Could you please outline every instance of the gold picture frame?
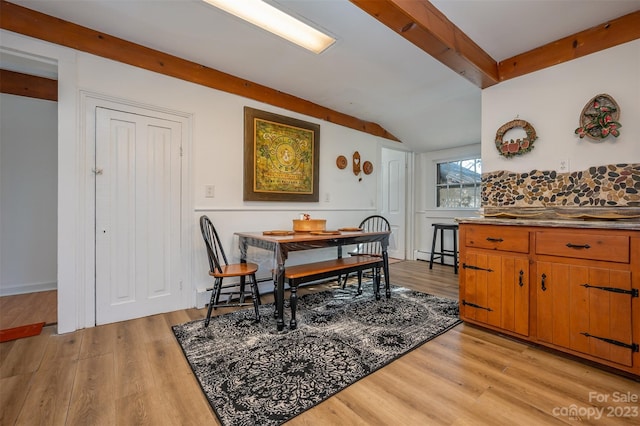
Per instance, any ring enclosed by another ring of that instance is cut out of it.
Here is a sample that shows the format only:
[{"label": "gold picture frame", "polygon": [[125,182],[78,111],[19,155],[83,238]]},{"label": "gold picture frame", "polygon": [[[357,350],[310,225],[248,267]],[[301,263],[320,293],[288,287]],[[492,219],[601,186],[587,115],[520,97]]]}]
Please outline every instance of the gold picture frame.
[{"label": "gold picture frame", "polygon": [[319,202],[319,149],[320,125],[260,110],[244,107],[244,201],[284,201]]}]

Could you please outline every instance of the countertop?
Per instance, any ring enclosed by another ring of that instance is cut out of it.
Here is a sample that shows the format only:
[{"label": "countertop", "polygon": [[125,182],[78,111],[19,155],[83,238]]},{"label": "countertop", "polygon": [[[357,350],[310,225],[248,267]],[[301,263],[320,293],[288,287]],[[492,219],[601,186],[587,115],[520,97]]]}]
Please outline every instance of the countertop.
[{"label": "countertop", "polygon": [[478,217],[473,217],[455,218],[456,222],[461,223],[468,223],[498,225],[525,226],[540,227],[546,227],[596,229],[640,230],[640,221],[636,219],[598,220],[568,220],[560,219],[556,220],[552,219],[520,218],[497,218],[480,216]]}]

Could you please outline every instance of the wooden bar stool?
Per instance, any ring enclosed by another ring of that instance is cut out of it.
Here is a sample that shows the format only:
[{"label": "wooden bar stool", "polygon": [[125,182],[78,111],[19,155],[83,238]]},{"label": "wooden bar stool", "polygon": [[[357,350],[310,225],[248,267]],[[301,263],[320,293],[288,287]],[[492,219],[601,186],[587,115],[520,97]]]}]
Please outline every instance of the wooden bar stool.
[{"label": "wooden bar stool", "polygon": [[[453,258],[454,273],[458,274],[458,258],[457,237],[458,225],[456,224],[433,223],[433,235],[430,259],[429,265],[429,269],[432,269],[434,259],[440,259],[440,264],[444,265],[444,257],[449,256]],[[444,246],[444,231],[448,230],[453,232],[453,250],[445,249]],[[440,251],[435,252],[436,246],[436,241],[438,237],[438,233],[440,238]]]}]

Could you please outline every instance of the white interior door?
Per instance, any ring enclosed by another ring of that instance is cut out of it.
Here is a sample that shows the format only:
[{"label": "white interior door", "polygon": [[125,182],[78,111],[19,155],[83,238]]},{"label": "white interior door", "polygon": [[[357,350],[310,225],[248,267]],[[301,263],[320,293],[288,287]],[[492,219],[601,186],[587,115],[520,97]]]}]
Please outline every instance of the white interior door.
[{"label": "white interior door", "polygon": [[406,208],[406,174],[407,154],[403,151],[382,148],[381,156],[382,160],[382,203],[381,214],[389,220],[392,231],[392,235],[388,252],[391,258],[405,259]]},{"label": "white interior door", "polygon": [[96,324],[104,324],[179,309],[181,301],[181,167],[182,123],[174,121],[98,107],[96,111],[96,312]]}]

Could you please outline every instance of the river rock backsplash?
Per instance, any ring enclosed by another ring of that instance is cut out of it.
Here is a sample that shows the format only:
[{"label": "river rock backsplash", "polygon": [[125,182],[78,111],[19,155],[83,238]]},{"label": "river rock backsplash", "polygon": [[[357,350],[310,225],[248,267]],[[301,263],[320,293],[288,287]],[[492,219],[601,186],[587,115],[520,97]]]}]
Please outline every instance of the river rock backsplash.
[{"label": "river rock backsplash", "polygon": [[621,207],[640,207],[640,162],[631,164],[612,164],[591,167],[585,170],[563,173],[535,170],[525,173],[516,173],[508,171],[487,172],[482,174],[482,206],[486,208],[539,208],[572,207],[604,208]]}]

